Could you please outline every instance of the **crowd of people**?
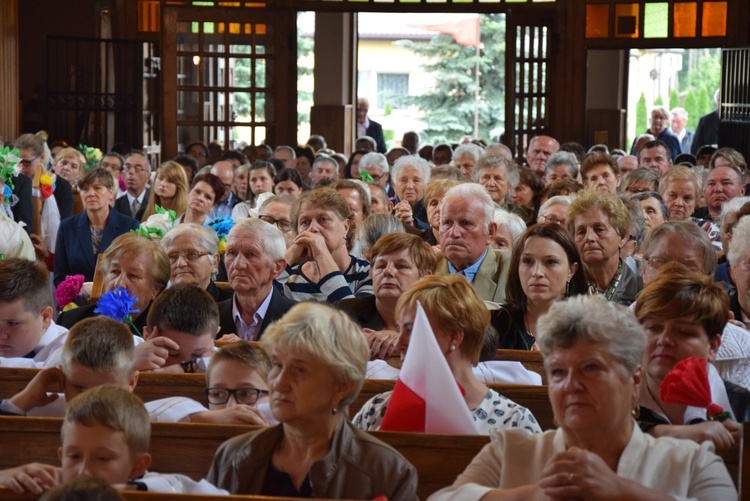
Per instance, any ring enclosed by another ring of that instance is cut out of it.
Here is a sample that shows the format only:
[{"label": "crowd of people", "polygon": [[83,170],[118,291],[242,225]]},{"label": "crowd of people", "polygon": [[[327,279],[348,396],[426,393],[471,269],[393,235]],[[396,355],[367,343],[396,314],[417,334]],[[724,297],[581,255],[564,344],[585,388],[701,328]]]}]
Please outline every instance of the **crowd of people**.
[{"label": "crowd of people", "polygon": [[[667,110],[654,109],[648,133],[635,139],[632,154],[598,145],[588,148],[542,135],[529,139],[524,158],[514,159],[508,146],[465,137],[459,144],[421,145],[418,133],[405,134],[402,145],[387,152],[381,126],[368,118],[367,100],[359,100],[355,151],[349,156],[333,151],[318,134],[302,147],[255,145],[237,151],[193,141],[181,154],[156,166],[146,153],[120,145],[97,161],[64,144],[54,155],[44,133],[22,135],[14,143],[20,168],[3,171],[2,224],[15,231],[0,261],[0,366],[38,368],[38,375],[17,395],[0,395],[0,414],[63,417],[61,468],[36,463],[0,472],[0,485],[35,494],[82,476],[98,476],[109,484],[172,492],[256,494],[302,497],[415,500],[417,472],[398,452],[363,431],[381,429],[393,394],[377,394],[360,409],[348,410],[366,379],[398,378],[398,371],[382,361],[406,357],[418,308],[425,312],[445,365],[459,386],[477,433],[494,437],[452,486],[434,494],[434,499],[607,499],[614,493],[634,499],[734,499],[737,491],[715,450],[734,447],[750,414],[750,233],[747,162],[738,150],[685,143],[685,134],[669,131]],[[148,472],[149,421],[183,421],[261,425],[258,431],[232,439],[219,448],[205,480],[196,482],[176,474]],[[492,373],[497,349],[541,350],[557,430],[542,430],[532,412],[486,386],[490,382],[525,383],[522,375]],[[208,406],[177,396],[143,404],[132,395],[139,371],[206,372]],[[705,407],[665,401],[660,389],[677,364],[696,357],[711,389],[711,400],[727,413],[724,421],[707,419]],[[116,468],[95,462],[97,441],[110,443]],[[125,314],[113,321],[108,312],[124,296]],[[153,220],[170,222],[154,230]],[[79,284],[71,298],[64,293]]]}]

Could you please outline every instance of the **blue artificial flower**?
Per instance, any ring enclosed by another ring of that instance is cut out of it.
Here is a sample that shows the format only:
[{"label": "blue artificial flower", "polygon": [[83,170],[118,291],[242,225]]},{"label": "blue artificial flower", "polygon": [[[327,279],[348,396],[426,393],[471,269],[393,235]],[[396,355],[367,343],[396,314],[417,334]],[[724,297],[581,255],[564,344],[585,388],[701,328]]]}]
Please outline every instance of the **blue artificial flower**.
[{"label": "blue artificial flower", "polygon": [[208,226],[214,230],[219,238],[226,237],[233,226],[234,223],[231,217],[224,216],[217,218],[210,222],[204,223],[204,226]]},{"label": "blue artificial flower", "polygon": [[12,198],[12,189],[6,184],[5,184],[3,189],[3,193],[6,203],[10,203],[10,202]]},{"label": "blue artificial flower", "polygon": [[138,299],[132,292],[122,287],[116,287],[114,290],[106,292],[99,298],[94,312],[114,319],[120,322],[126,321],[130,324],[132,321],[130,315],[132,313],[137,313],[141,310],[132,307],[137,303]]}]

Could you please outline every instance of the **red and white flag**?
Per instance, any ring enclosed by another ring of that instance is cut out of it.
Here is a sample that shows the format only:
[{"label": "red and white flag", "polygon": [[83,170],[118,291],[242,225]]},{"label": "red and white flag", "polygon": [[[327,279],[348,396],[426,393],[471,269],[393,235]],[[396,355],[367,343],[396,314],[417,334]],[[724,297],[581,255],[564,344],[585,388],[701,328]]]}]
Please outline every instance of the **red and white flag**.
[{"label": "red and white flag", "polygon": [[480,42],[480,21],[478,15],[471,15],[454,21],[435,24],[425,25],[420,25],[410,24],[410,26],[430,31],[434,31],[439,33],[452,35],[456,43],[466,46],[472,46],[476,47]]},{"label": "red and white flag", "polygon": [[403,362],[401,371],[388,404],[380,429],[384,431],[405,431],[447,434],[478,434],[473,419],[462,395],[463,391],[457,383],[439,346],[422,306],[418,303],[409,346]]}]

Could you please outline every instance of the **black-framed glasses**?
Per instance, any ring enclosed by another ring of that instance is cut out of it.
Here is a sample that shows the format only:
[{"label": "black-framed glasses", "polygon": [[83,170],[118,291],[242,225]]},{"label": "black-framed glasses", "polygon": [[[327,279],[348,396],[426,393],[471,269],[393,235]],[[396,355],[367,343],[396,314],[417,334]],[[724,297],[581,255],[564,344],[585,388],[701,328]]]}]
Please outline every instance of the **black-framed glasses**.
[{"label": "black-framed glasses", "polygon": [[207,399],[209,403],[215,405],[222,405],[228,403],[229,397],[233,395],[236,401],[241,404],[254,405],[261,396],[270,394],[268,390],[264,390],[253,388],[240,388],[234,389],[210,388],[206,390]]},{"label": "black-framed glasses", "polygon": [[276,219],[270,216],[262,215],[258,218],[270,224],[276,225],[280,230],[284,232],[288,232],[292,229],[290,220],[280,219]]}]

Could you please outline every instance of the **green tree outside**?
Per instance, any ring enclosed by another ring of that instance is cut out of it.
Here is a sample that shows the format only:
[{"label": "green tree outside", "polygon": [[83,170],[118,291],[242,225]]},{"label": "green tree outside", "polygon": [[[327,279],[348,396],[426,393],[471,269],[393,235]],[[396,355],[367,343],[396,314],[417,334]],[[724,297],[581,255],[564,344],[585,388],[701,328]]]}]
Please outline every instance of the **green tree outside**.
[{"label": "green tree outside", "polygon": [[673,88],[670,93],[669,102],[669,108],[670,110],[681,106],[680,100],[678,92],[675,88]]},{"label": "green tree outside", "polygon": [[[476,48],[457,44],[451,35],[442,34],[434,36],[429,42],[416,42],[409,40],[402,40],[395,43],[411,50],[428,61],[423,66],[424,71],[434,76],[434,86],[427,92],[418,96],[407,96],[402,102],[417,108],[421,113],[420,119],[427,123],[428,127],[424,132],[429,142],[456,142],[462,135],[474,133],[475,78]],[[486,139],[494,139],[503,127],[505,108],[505,14],[481,14],[480,19],[480,38],[482,45],[479,60],[480,73],[479,136]]]},{"label": "green tree outside", "polygon": [[708,91],[705,85],[701,85],[698,90],[697,100],[698,110],[701,116],[710,112],[714,110],[710,100]]},{"label": "green tree outside", "polygon": [[689,130],[694,130],[697,126],[699,119],[701,115],[699,111],[696,97],[694,91],[691,90],[686,94],[683,107],[687,111],[688,115],[688,122],[686,126]]}]

